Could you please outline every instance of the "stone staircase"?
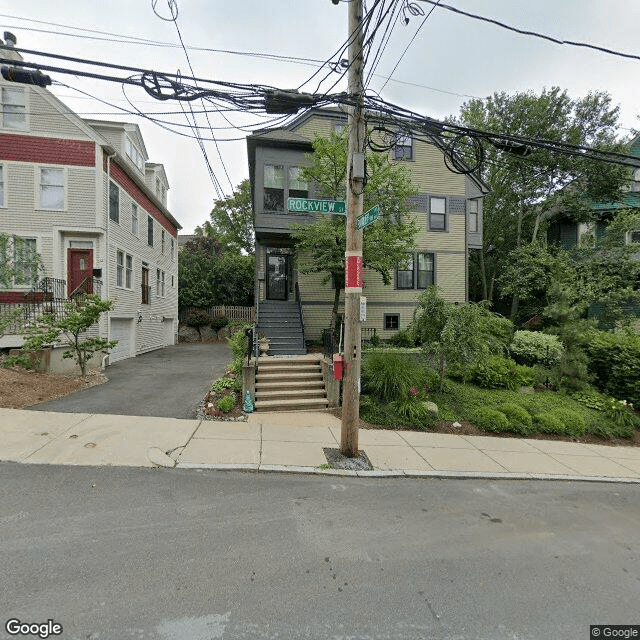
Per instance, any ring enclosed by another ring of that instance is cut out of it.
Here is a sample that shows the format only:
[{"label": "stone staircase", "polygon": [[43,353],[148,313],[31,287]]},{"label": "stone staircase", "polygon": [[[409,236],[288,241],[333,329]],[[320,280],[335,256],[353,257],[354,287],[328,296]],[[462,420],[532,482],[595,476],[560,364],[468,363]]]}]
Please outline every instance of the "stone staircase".
[{"label": "stone staircase", "polygon": [[326,410],[328,406],[327,396],[323,378],[320,359],[311,357],[274,358],[265,356],[258,358],[255,383],[255,411],[289,411],[312,410]]},{"label": "stone staircase", "polygon": [[303,334],[303,330],[297,305],[295,301],[264,301],[259,304],[259,318],[257,330],[258,334],[265,333],[270,342],[269,355],[301,355],[306,354]]}]

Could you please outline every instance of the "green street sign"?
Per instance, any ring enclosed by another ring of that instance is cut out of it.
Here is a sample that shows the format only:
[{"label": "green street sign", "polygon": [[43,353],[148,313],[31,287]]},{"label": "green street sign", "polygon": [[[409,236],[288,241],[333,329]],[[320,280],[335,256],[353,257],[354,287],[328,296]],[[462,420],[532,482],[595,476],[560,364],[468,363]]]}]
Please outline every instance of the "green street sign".
[{"label": "green street sign", "polygon": [[357,229],[361,229],[367,226],[372,223],[380,217],[380,211],[379,206],[376,205],[364,214],[359,218],[357,219],[356,224]]},{"label": "green street sign", "polygon": [[346,210],[346,203],[343,201],[335,201],[301,198],[288,198],[288,210],[291,211],[315,213],[324,213],[344,215]]}]

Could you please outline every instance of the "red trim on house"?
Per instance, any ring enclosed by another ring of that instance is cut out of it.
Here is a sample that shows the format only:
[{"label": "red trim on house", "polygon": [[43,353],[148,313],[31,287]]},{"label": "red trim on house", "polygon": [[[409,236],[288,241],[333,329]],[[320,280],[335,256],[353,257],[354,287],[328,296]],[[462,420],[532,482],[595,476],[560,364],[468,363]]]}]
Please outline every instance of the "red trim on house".
[{"label": "red trim on house", "polygon": [[95,143],[86,141],[8,134],[1,134],[0,139],[0,156],[3,160],[12,161],[40,163],[95,167]]},{"label": "red trim on house", "polygon": [[110,174],[113,179],[135,200],[163,226],[171,235],[177,238],[177,229],[141,190],[117,163],[112,160]]},{"label": "red trim on house", "polygon": [[52,299],[52,294],[44,292],[20,291],[6,291],[4,292],[0,292],[0,303],[9,303],[13,304],[17,303],[36,302],[40,302],[50,300]]}]

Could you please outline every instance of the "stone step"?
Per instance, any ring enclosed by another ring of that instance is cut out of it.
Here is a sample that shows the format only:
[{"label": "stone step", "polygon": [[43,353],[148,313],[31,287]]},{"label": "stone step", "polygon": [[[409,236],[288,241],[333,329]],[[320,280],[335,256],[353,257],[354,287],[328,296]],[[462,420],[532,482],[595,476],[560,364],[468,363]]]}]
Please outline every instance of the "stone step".
[{"label": "stone step", "polygon": [[311,371],[295,372],[291,371],[283,372],[261,372],[259,367],[256,376],[256,382],[275,382],[280,381],[284,384],[290,381],[324,380],[320,371]]},{"label": "stone step", "polygon": [[[320,379],[318,380],[309,380],[293,381],[289,380],[286,385],[288,389],[294,390],[303,389],[320,389],[324,390],[324,381]],[[273,390],[277,391],[283,389],[283,384],[280,382],[263,382],[265,381],[257,382],[256,380],[256,391],[259,390],[269,391]]]},{"label": "stone step", "polygon": [[326,395],[324,388],[316,389],[292,389],[288,388],[278,390],[266,391],[256,389],[255,396],[256,401],[271,400],[286,400],[309,399],[313,399],[324,400],[326,403]]},{"label": "stone step", "polygon": [[266,373],[272,374],[275,373],[286,375],[293,372],[299,373],[300,372],[305,372],[322,373],[321,367],[315,363],[291,365],[283,363],[259,363],[257,374]]},{"label": "stone step", "polygon": [[328,402],[326,398],[322,399],[308,398],[300,398],[302,399],[278,400],[256,400],[255,407],[257,411],[284,411],[300,409],[328,409]]}]

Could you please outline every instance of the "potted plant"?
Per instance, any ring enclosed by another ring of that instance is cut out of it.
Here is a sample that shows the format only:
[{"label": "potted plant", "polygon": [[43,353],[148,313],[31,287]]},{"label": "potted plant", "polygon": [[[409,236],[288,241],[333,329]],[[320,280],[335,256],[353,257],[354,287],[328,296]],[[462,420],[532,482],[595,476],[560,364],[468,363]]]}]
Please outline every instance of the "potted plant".
[{"label": "potted plant", "polygon": [[270,344],[269,339],[265,333],[260,333],[258,337],[259,347],[261,354],[266,355],[268,352]]}]

